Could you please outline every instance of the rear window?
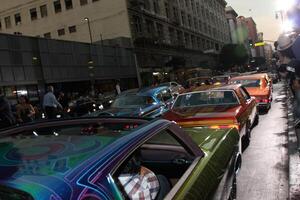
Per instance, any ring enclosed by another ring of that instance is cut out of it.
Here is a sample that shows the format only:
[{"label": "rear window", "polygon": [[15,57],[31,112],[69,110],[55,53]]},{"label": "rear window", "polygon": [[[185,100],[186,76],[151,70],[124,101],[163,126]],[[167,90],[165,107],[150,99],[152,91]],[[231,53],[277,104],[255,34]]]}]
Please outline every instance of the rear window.
[{"label": "rear window", "polygon": [[258,79],[256,80],[235,80],[231,81],[231,84],[240,84],[245,87],[260,87],[261,83],[262,82]]},{"label": "rear window", "polygon": [[233,91],[205,91],[201,92],[195,93],[190,93],[182,95],[179,96],[174,104],[173,108],[188,107],[198,106],[215,105],[233,105],[238,104],[238,101]]}]

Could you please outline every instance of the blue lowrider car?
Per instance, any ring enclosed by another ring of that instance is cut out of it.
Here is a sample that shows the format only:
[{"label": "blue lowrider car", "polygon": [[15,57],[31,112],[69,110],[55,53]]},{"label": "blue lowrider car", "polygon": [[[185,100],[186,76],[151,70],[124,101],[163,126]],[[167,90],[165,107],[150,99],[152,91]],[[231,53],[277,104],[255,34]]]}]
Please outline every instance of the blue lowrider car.
[{"label": "blue lowrider car", "polygon": [[119,95],[108,110],[93,112],[87,116],[93,117],[106,116],[129,117],[141,117],[154,118],[160,116],[169,109],[173,102],[174,98],[168,86],[161,86],[157,87],[152,87],[140,89],[135,89],[126,91]]}]

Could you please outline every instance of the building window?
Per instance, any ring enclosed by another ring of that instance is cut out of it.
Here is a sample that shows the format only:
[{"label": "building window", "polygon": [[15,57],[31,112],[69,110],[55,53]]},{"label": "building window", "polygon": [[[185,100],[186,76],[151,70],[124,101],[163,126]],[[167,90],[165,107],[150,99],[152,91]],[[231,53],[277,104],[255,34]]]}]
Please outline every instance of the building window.
[{"label": "building window", "polygon": [[73,33],[77,32],[76,26],[71,26],[67,29],[69,29],[69,33]]},{"label": "building window", "polygon": [[154,22],[150,20],[146,20],[147,32],[148,33],[152,35],[154,31]]},{"label": "building window", "polygon": [[73,5],[72,0],[65,0],[65,6],[66,10],[72,9],[73,7]]},{"label": "building window", "polygon": [[133,23],[135,30],[136,33],[141,33],[142,32],[142,28],[141,21],[140,17],[136,16],[133,16]]},{"label": "building window", "polygon": [[182,10],[181,15],[182,25],[185,25],[185,14]]},{"label": "building window", "polygon": [[41,17],[43,17],[41,18],[47,17],[48,14],[47,9],[47,5],[44,5],[40,6]]},{"label": "building window", "polygon": [[166,17],[169,18],[170,17],[169,8],[169,4],[167,3],[165,3],[165,7]]},{"label": "building window", "polygon": [[169,38],[171,43],[173,43],[175,39],[175,34],[174,29],[170,27],[169,30]]},{"label": "building window", "polygon": [[63,28],[64,29],[60,29],[56,32],[58,32],[58,36],[62,36],[65,35],[65,29]]},{"label": "building window", "polygon": [[11,28],[11,20],[10,16],[4,18],[5,23],[5,27],[8,29],[9,28]]},{"label": "building window", "polygon": [[86,0],[80,0],[80,4],[81,6],[89,4],[88,3],[88,1]]},{"label": "building window", "polygon": [[162,24],[157,23],[156,25],[157,29],[157,35],[162,41],[164,38],[164,29]]},{"label": "building window", "polygon": [[157,15],[158,14],[160,13],[158,0],[153,0],[153,5],[154,11]]},{"label": "building window", "polygon": [[188,23],[189,27],[192,27],[192,20],[190,15],[188,15]]},{"label": "building window", "polygon": [[15,25],[17,25],[21,24],[21,18],[20,13],[16,13],[18,14],[15,14],[14,18],[15,16]]},{"label": "building window", "polygon": [[0,18],[0,30],[2,30],[2,23]]},{"label": "building window", "polygon": [[92,0],[92,2],[96,2],[100,0]]},{"label": "building window", "polygon": [[37,20],[37,12],[36,8],[32,8],[31,10],[30,8],[30,13],[31,19],[32,21]]},{"label": "building window", "polygon": [[44,38],[46,38],[50,39],[51,37],[51,33],[49,32],[44,34]]},{"label": "building window", "polygon": [[60,0],[55,1],[53,2],[54,6],[55,13],[58,13],[62,11],[62,9],[61,5]]},{"label": "building window", "polygon": [[194,26],[195,30],[198,30],[198,21],[195,17],[194,19]]}]

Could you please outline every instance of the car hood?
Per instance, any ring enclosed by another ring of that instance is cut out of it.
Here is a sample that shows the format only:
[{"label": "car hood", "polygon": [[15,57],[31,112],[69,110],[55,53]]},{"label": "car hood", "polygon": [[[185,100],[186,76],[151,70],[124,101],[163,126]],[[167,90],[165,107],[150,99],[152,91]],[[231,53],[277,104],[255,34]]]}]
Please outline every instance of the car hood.
[{"label": "car hood", "polygon": [[186,121],[196,119],[214,118],[235,117],[241,108],[241,106],[239,105],[215,105],[213,106],[201,106],[197,107],[179,108],[175,108],[171,110],[164,115],[164,119],[165,118],[172,121]]},{"label": "car hood", "polygon": [[267,86],[266,88],[256,87],[255,88],[253,87],[249,88],[246,88],[246,89],[250,95],[251,96],[267,96],[269,93],[269,89]]}]

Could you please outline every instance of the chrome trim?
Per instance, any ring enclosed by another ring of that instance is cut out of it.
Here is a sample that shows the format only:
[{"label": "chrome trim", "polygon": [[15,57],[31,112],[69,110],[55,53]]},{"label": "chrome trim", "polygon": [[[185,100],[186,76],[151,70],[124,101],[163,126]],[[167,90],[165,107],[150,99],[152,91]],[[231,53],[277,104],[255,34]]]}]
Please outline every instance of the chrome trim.
[{"label": "chrome trim", "polygon": [[190,166],[187,170],[175,185],[167,195],[164,199],[172,199],[174,198],[176,194],[185,182],[187,178],[188,178],[195,168],[199,162],[201,158],[202,157],[197,157]]}]

